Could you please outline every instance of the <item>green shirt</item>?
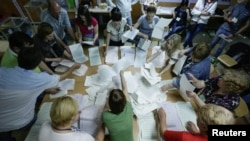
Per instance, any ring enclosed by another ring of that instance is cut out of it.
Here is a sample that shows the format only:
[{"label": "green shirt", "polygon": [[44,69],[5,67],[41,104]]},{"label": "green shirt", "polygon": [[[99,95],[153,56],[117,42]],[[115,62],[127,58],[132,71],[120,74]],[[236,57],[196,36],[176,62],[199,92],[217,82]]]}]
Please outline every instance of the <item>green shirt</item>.
[{"label": "green shirt", "polygon": [[[13,68],[17,66],[18,66],[18,64],[17,55],[12,51],[11,50],[9,47],[4,54],[1,61],[1,65],[2,67]],[[42,71],[38,68],[40,67],[37,67],[33,70],[38,73]]]},{"label": "green shirt", "polygon": [[112,113],[109,111],[104,111],[102,115],[102,120],[108,129],[111,139],[111,141],[133,141],[133,112],[131,103],[127,102],[126,106],[125,104],[124,110],[121,113],[117,115]]}]

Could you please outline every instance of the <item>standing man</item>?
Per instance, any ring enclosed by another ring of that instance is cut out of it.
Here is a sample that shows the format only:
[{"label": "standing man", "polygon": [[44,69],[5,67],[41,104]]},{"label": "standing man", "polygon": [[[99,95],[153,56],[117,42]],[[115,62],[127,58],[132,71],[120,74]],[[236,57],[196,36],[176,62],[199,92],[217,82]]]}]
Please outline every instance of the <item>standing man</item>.
[{"label": "standing man", "polygon": [[76,40],[69,18],[66,10],[62,8],[61,7],[57,2],[56,0],[47,0],[48,4],[48,8],[44,10],[41,14],[41,21],[44,22],[50,23],[52,25],[55,32],[55,37],[57,41],[60,44],[65,48],[68,49],[65,30],[67,30],[67,31],[73,40],[73,41],[77,41]]}]

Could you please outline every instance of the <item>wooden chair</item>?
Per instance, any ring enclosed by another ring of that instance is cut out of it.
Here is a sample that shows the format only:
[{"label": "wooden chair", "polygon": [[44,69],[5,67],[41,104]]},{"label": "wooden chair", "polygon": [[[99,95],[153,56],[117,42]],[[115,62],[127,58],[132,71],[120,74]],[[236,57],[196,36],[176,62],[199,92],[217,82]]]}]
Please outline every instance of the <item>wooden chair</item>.
[{"label": "wooden chair", "polygon": [[232,67],[236,65],[237,64],[237,60],[236,62],[233,58],[226,54],[223,54],[219,56],[218,59],[221,63],[228,67]]},{"label": "wooden chair", "polygon": [[240,103],[238,107],[234,110],[234,113],[236,117],[241,117],[246,116],[249,112],[248,106],[247,105],[243,98],[240,98]]}]

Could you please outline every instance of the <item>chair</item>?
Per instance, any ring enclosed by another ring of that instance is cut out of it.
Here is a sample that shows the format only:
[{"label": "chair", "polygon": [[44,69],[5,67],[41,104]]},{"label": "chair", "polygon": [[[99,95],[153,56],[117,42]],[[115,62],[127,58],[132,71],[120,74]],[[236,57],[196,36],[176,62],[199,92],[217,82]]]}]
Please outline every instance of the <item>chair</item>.
[{"label": "chair", "polygon": [[246,116],[249,112],[248,106],[247,105],[243,98],[240,97],[240,102],[239,106],[235,109],[234,108],[234,113],[236,117],[241,117]]},{"label": "chair", "polygon": [[233,60],[235,59],[226,54],[222,54],[224,55],[220,55],[218,58],[218,59],[220,62],[228,67],[232,67],[236,65],[237,63],[237,61]]}]

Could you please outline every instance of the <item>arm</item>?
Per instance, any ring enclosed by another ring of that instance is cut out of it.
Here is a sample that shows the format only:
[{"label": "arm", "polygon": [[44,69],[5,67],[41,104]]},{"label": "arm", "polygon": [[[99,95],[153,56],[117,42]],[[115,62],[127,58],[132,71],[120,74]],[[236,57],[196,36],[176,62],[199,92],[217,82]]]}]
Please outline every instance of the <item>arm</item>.
[{"label": "arm", "polygon": [[167,63],[169,64],[165,67],[164,68],[159,74],[160,75],[161,75],[168,70],[174,65],[172,64]]},{"label": "arm", "polygon": [[50,74],[54,74],[54,72],[43,62],[45,61],[41,61],[40,65],[39,63],[39,68],[44,71],[45,71]]},{"label": "arm", "polygon": [[143,3],[140,4],[141,9],[141,13],[144,14],[145,14]]},{"label": "arm", "polygon": [[68,46],[55,34],[54,35],[57,43],[63,47],[69,52],[70,52],[70,50]]},{"label": "arm", "polygon": [[164,132],[168,129],[167,128],[166,113],[165,112],[161,107],[158,111],[159,120],[160,126],[160,131],[162,138],[164,136]]},{"label": "arm", "polygon": [[60,75],[60,81],[66,79],[75,69],[79,69],[81,65],[82,64],[75,63],[77,64],[75,64],[64,73]]},{"label": "arm", "polygon": [[130,101],[130,99],[128,95],[126,83],[124,76],[124,71],[121,71],[120,74],[122,86],[123,92],[126,97],[127,101]]},{"label": "arm", "polygon": [[58,57],[56,58],[45,58],[45,60],[44,58],[45,62],[54,62],[52,61],[58,62],[62,60],[62,58]]},{"label": "arm", "polygon": [[205,104],[198,96],[195,92],[192,92],[188,91],[187,94],[187,96],[193,99],[194,100],[194,104],[195,103],[199,106],[197,107],[201,107],[205,105]]},{"label": "arm", "polygon": [[104,141],[105,135],[105,126],[106,125],[102,124],[98,131],[97,135],[95,137],[95,141]]},{"label": "arm", "polygon": [[94,28],[94,36],[93,43],[95,43],[99,36],[99,32],[97,31],[99,31],[99,27],[97,23],[96,26]]},{"label": "arm", "polygon": [[82,34],[78,25],[75,26],[76,30],[76,40],[80,43],[82,43]]},{"label": "arm", "polygon": [[155,59],[156,57],[160,55],[162,51],[159,51],[158,49],[158,51],[148,58],[146,62],[148,63]]},{"label": "arm", "polygon": [[75,42],[76,40],[76,38],[73,31],[72,27],[71,26],[67,28],[67,30],[70,35]]}]

